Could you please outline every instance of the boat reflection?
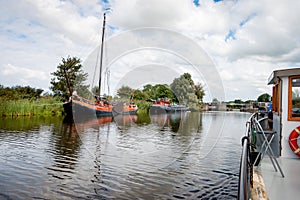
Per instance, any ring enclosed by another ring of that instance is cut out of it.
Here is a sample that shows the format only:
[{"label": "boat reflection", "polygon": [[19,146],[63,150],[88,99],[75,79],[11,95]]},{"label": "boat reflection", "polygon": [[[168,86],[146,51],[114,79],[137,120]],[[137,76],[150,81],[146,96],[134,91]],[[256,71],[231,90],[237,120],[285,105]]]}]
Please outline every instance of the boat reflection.
[{"label": "boat reflection", "polygon": [[78,131],[76,132],[81,132],[86,129],[92,128],[97,129],[101,126],[115,122],[118,127],[121,128],[125,128],[129,127],[137,121],[137,115],[119,115],[113,116],[97,117],[92,115],[88,116],[86,115],[84,116],[78,116],[75,118],[71,118],[68,116],[64,118],[64,123],[69,124],[73,124],[74,128]]}]

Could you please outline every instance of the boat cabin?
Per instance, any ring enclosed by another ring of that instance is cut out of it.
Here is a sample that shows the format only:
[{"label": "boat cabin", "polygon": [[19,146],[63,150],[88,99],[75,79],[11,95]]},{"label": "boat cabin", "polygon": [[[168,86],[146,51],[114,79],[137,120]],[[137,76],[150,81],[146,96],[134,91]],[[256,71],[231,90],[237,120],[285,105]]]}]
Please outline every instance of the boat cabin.
[{"label": "boat cabin", "polygon": [[268,80],[268,85],[273,85],[272,100],[273,122],[273,130],[277,132],[276,137],[272,143],[273,149],[278,156],[294,158],[297,158],[296,152],[292,151],[289,144],[289,140],[291,132],[300,125],[300,68],[289,69],[279,70],[273,71]]}]

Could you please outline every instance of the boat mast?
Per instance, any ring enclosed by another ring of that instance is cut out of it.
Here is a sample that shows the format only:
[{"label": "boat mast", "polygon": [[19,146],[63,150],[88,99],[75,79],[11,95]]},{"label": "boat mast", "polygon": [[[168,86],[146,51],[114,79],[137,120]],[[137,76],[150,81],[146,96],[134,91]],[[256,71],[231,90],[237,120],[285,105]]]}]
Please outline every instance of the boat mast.
[{"label": "boat mast", "polygon": [[103,20],[102,34],[101,45],[100,61],[100,67],[99,82],[99,98],[101,95],[101,90],[102,74],[102,65],[103,55],[104,39],[105,28],[106,18],[106,14],[104,11]]}]

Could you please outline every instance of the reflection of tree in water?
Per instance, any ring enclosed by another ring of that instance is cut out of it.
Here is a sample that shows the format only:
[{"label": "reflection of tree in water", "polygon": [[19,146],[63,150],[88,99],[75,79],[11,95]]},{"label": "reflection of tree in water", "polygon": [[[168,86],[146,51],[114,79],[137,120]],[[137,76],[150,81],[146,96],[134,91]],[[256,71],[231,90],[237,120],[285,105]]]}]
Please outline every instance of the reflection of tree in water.
[{"label": "reflection of tree in water", "polygon": [[180,114],[174,115],[176,114],[172,115],[169,117],[169,124],[171,128],[172,131],[174,132],[178,132],[179,128],[180,128],[181,120],[181,116]]},{"label": "reflection of tree in water", "polygon": [[197,132],[197,133],[201,132],[202,128],[202,114],[197,112],[193,112],[195,113],[188,113],[174,114],[169,117],[169,123],[172,131],[175,132],[179,132],[186,135]]},{"label": "reflection of tree in water", "polygon": [[188,135],[193,133],[197,133],[201,132],[202,128],[202,113],[195,112],[189,113],[191,112],[182,112],[180,113],[151,115],[151,122],[158,125],[159,126],[161,131],[165,131],[167,129],[166,128],[175,133],[179,133],[184,135]]},{"label": "reflection of tree in water", "polygon": [[142,125],[149,124],[151,123],[151,119],[149,115],[149,113],[140,113],[138,116],[136,121],[134,122],[138,125]]},{"label": "reflection of tree in water", "polygon": [[37,130],[39,129],[41,125],[45,125],[49,126],[54,123],[57,123],[58,120],[60,120],[60,118],[54,117],[13,117],[15,118],[7,117],[3,117],[1,118],[0,119],[0,128],[4,130],[12,130],[27,131],[35,129]]},{"label": "reflection of tree in water", "polygon": [[50,139],[50,154],[53,155],[53,161],[52,166],[48,168],[54,172],[53,176],[57,178],[64,179],[65,177],[69,177],[69,173],[74,173],[73,171],[77,162],[79,150],[80,150],[81,142],[80,138],[76,130],[75,124],[71,121],[65,121],[59,126],[53,126],[53,132]]}]

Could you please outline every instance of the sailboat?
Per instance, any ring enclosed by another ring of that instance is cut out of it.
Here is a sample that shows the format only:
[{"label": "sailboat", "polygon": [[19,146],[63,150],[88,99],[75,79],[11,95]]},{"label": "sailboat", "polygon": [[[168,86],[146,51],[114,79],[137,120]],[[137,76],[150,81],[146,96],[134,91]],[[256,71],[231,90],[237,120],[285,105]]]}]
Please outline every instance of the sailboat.
[{"label": "sailboat", "polygon": [[[123,106],[119,107],[120,103],[116,104],[116,108],[114,108],[112,104],[105,98],[101,96],[102,73],[103,48],[104,46],[105,25],[106,21],[106,14],[104,11],[103,19],[102,36],[101,40],[100,63],[99,87],[98,89],[99,91],[99,95],[94,95],[95,99],[94,103],[89,100],[82,97],[78,96],[76,92],[71,92],[70,87],[69,89],[71,94],[69,101],[63,104],[64,109],[67,114],[72,116],[74,112],[79,115],[92,113],[91,114],[95,113],[98,117],[110,116],[114,116],[120,114],[126,115],[127,114],[136,114],[138,107],[132,102],[128,105],[123,105],[123,102],[121,105]],[[66,76],[68,87],[70,86],[67,74]]]}]

